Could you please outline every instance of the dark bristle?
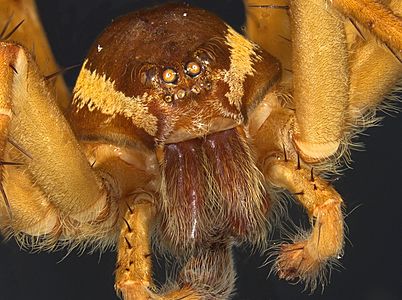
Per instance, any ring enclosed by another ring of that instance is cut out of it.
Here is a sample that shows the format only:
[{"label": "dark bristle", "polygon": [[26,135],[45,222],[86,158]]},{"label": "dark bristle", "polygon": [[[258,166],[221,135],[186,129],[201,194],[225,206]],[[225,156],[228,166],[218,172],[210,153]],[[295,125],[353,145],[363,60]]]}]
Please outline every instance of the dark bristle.
[{"label": "dark bristle", "polygon": [[290,6],[286,5],[259,5],[252,4],[248,5],[248,7],[253,8],[261,8],[276,9],[289,10]]},{"label": "dark bristle", "polygon": [[402,58],[400,58],[392,48],[387,45],[385,45],[387,48],[399,62],[400,63],[402,64]]},{"label": "dark bristle", "polygon": [[297,154],[297,170],[300,170],[301,169],[300,156],[301,155]]},{"label": "dark bristle", "polygon": [[314,182],[314,172],[313,168],[311,168],[310,175],[310,181],[313,182]]},{"label": "dark bristle", "polygon": [[283,145],[284,159],[286,163],[288,161],[286,149],[284,145]]},{"label": "dark bristle", "polygon": [[366,39],[363,34],[361,30],[358,26],[353,19],[349,18],[349,20],[356,30],[361,38],[365,41]]},{"label": "dark bristle", "polygon": [[23,20],[17,24],[7,35],[2,38],[5,40],[6,40],[10,38],[16,31],[24,22],[26,20]]},{"label": "dark bristle", "polygon": [[124,238],[127,244],[129,249],[132,249],[132,245],[131,244],[125,236]]},{"label": "dark bristle", "polygon": [[81,66],[81,64],[78,64],[68,67],[62,69],[46,76],[43,78],[47,81],[50,80],[67,71],[71,70],[80,66]]},{"label": "dark bristle", "polygon": [[126,219],[124,217],[123,219],[127,226],[128,230],[128,232],[130,232],[131,234],[132,230],[132,229],[130,225]]},{"label": "dark bristle", "polygon": [[292,40],[284,36],[280,35],[278,35],[278,36],[287,41],[291,43],[292,41]]},{"label": "dark bristle", "polygon": [[12,145],[18,150],[26,156],[31,159],[32,159],[32,156],[24,149],[20,146],[14,141],[12,139],[8,138],[8,142]]},{"label": "dark bristle", "polygon": [[0,193],[2,194],[3,198],[4,201],[7,209],[7,211],[9,215],[10,219],[12,219],[12,213],[10,204],[7,196],[3,187],[2,183],[0,181]]},{"label": "dark bristle", "polygon": [[9,66],[13,71],[17,76],[18,74],[18,72],[14,65],[10,64],[9,65]]},{"label": "dark bristle", "polygon": [[126,202],[126,204],[128,208],[128,209],[132,215],[133,211],[129,204]]},{"label": "dark bristle", "polygon": [[3,39],[3,37],[12,19],[13,15],[12,13],[9,18],[7,20],[0,34],[0,39]]}]

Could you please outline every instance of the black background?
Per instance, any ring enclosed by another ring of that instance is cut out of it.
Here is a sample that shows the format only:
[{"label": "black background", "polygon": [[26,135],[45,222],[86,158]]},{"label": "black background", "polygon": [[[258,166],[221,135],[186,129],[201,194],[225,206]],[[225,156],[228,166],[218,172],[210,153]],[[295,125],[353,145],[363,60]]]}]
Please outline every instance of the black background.
[{"label": "black background", "polygon": [[[402,119],[400,115],[396,117],[387,117],[382,123],[381,127],[372,128],[365,132],[369,135],[360,138],[366,145],[366,151],[353,153],[354,162],[353,167],[335,184],[347,204],[347,212],[353,211],[346,219],[349,229],[344,256],[341,260],[343,266],[341,270],[332,272],[331,283],[322,294],[318,291],[310,297],[300,285],[291,285],[278,279],[273,275],[267,278],[269,267],[260,267],[264,259],[240,249],[235,250],[238,275],[236,299],[270,299],[274,300],[293,299],[342,299],[393,300],[402,299],[402,255],[401,236],[402,222],[400,217],[402,185]],[[94,254],[78,256],[74,252],[62,260],[66,252],[30,254],[19,250],[13,241],[0,243],[0,299],[12,300],[29,299],[35,300],[66,299],[76,300],[89,299],[109,300],[117,299],[113,291],[115,253]],[[38,4],[43,21],[56,57],[61,66],[69,66],[82,62],[90,45],[100,31],[116,16],[143,6],[149,6],[164,1],[100,1],[83,1],[41,0]],[[228,0],[210,1],[189,1],[195,5],[204,7],[214,11],[239,30],[244,22],[244,10],[241,1]],[[69,85],[73,86],[78,70],[69,72],[66,76]],[[302,218],[301,214],[296,216],[295,222]]]}]

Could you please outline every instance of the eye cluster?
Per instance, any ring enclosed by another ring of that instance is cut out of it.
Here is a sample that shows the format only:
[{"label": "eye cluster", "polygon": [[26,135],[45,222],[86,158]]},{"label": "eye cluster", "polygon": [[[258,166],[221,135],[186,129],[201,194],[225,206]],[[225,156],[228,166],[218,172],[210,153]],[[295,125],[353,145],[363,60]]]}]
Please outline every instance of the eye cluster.
[{"label": "eye cluster", "polygon": [[[142,84],[150,88],[155,88],[159,90],[168,91],[164,97],[165,102],[171,102],[177,99],[183,99],[186,95],[193,94],[199,94],[203,89],[208,90],[211,88],[211,83],[204,76],[200,77],[203,73],[206,74],[207,67],[210,62],[196,55],[194,60],[191,60],[182,65],[182,69],[177,69],[171,66],[161,67],[154,64],[145,64],[141,67],[140,74],[140,79]],[[184,75],[190,79],[199,78],[196,83],[189,87],[181,88],[179,84],[180,76]]]},{"label": "eye cluster", "polygon": [[[176,84],[179,78],[179,74],[174,68],[168,67],[163,70],[162,77],[163,82],[164,82],[168,84]],[[184,67],[184,73],[189,76],[193,78],[197,77],[202,71],[203,67],[197,62],[192,61],[187,63]]]}]

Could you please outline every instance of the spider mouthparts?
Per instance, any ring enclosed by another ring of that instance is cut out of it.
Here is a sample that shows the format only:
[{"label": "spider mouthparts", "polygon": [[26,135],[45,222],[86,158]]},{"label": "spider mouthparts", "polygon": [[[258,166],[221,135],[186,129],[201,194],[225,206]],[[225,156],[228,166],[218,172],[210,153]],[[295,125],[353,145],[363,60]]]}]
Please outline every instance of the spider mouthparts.
[{"label": "spider mouthparts", "polygon": [[[224,131],[213,133],[203,137],[165,145],[159,149],[157,156],[162,169],[162,181],[160,190],[161,198],[160,208],[161,218],[159,233],[170,247],[176,247],[180,250],[185,250],[194,245],[224,239],[230,236],[239,240],[248,240],[253,244],[266,234],[266,213],[269,207],[269,203],[262,184],[263,176],[258,170],[249,150],[249,146],[243,136],[243,128],[239,126]],[[252,206],[254,209],[245,209]]]}]

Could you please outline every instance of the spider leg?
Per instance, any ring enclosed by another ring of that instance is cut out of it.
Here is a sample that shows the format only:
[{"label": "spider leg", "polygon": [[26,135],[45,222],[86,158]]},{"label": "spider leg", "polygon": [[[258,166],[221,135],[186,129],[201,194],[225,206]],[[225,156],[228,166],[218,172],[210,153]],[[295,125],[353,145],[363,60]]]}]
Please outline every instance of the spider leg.
[{"label": "spider leg", "polygon": [[[356,28],[349,26],[350,52],[351,52],[350,83],[349,114],[349,122],[354,124],[368,112],[380,105],[384,98],[398,83],[402,77],[402,55],[395,52],[391,49],[380,45],[377,39],[372,35],[370,31],[361,26],[357,22],[358,29],[362,32],[363,37],[356,34]],[[402,1],[393,0],[389,5],[393,12],[400,15],[402,14]],[[385,103],[385,108],[392,104]]]},{"label": "spider leg", "polygon": [[299,165],[296,161],[285,160],[283,156],[278,154],[276,157],[272,157],[265,162],[265,175],[268,181],[273,185],[277,187],[283,188],[293,193],[306,210],[312,222],[313,227],[310,233],[297,237],[293,244],[283,244],[279,251],[279,256],[275,266],[280,277],[289,280],[303,280],[315,290],[318,279],[325,284],[325,268],[328,263],[335,260],[341,255],[343,247],[343,217],[341,209],[342,203],[342,199],[332,186],[327,182],[321,178],[314,176],[311,170]]},{"label": "spider leg", "polygon": [[326,267],[328,263],[335,262],[337,257],[342,254],[343,242],[343,218],[341,210],[342,199],[332,186],[314,173],[310,166],[300,159],[292,143],[291,134],[296,118],[294,111],[280,105],[274,93],[266,97],[267,105],[271,107],[269,118],[255,131],[251,132],[253,139],[260,170],[262,171],[269,185],[276,188],[284,189],[292,193],[307,211],[312,225],[312,230],[307,233],[302,233],[295,237],[292,244],[283,244],[279,250],[279,255],[274,267],[280,277],[289,280],[303,280],[312,290],[316,288],[318,281],[325,283]]},{"label": "spider leg", "polygon": [[176,284],[168,286],[169,291],[162,293],[156,293],[152,280],[151,255],[150,240],[156,213],[153,201],[148,194],[143,193],[135,196],[134,200],[128,201],[118,244],[118,255],[115,287],[125,300],[140,300],[145,299],[168,300],[187,299],[191,300],[206,299],[227,299],[233,290],[235,277],[231,252],[231,245],[227,243],[211,246],[207,248],[197,248],[185,263],[178,276]]},{"label": "spider leg", "polygon": [[[336,154],[342,155],[350,142],[350,136],[356,132],[356,127],[368,127],[375,121],[370,114],[366,115],[367,111],[372,111],[396,85],[402,76],[402,69],[397,52],[393,51],[390,47],[382,49],[369,34],[366,41],[351,42],[353,36],[346,36],[345,23],[345,18],[341,15],[325,1],[295,1],[290,1],[293,50],[293,65],[295,120],[292,139],[297,151],[305,162],[326,162],[334,158]],[[400,1],[393,1],[388,5],[397,13],[401,11]],[[395,19],[401,20],[387,8],[388,13]],[[398,28],[399,21],[394,24]],[[392,38],[398,39],[398,35]]]},{"label": "spider leg", "polygon": [[[0,20],[5,20],[0,22],[0,30],[3,34],[1,35],[0,40],[4,40],[8,35],[8,40],[15,41],[25,46],[33,54],[36,61],[42,74],[48,75],[60,70],[60,68],[56,63],[44,30],[41,23],[34,0],[14,1],[0,0]],[[56,100],[60,108],[64,111],[69,105],[71,97],[62,76],[56,76],[58,77],[48,82],[56,91]],[[23,21],[23,23],[16,29],[17,25]]]},{"label": "spider leg", "polygon": [[126,212],[123,218],[124,223],[121,228],[118,246],[118,253],[116,275],[116,280],[115,289],[122,295],[125,300],[134,299],[151,299],[153,286],[152,285],[151,250],[151,243],[150,236],[155,218],[155,209],[154,204],[147,194],[135,195],[134,201],[126,201]]},{"label": "spider leg", "polygon": [[[384,42],[387,42],[373,31],[378,26],[368,26],[364,18],[352,19],[351,14],[361,14],[356,8],[361,5],[360,1],[340,0],[330,2],[343,13],[345,9],[353,10],[343,16],[321,1],[285,1],[279,0],[261,1],[246,0],[245,4],[247,8],[247,34],[269,52],[280,59],[283,67],[283,79],[279,85],[281,94],[289,94],[294,87],[294,105],[296,109],[296,120],[293,138],[300,154],[305,161],[315,162],[328,157],[337,150],[337,145],[342,142],[342,136],[349,131],[350,126],[369,126],[373,120],[365,115],[376,108],[400,81],[402,74],[401,53]],[[374,18],[373,24],[379,22],[382,28],[395,33],[395,28],[399,28],[402,5],[401,1],[393,0],[383,4],[368,0],[366,5],[375,6],[374,10],[362,9],[361,13],[367,18]],[[294,86],[289,85],[289,77],[292,73],[295,79]],[[389,37],[399,43],[398,33]],[[393,109],[392,103],[387,102],[383,107]],[[328,27],[337,32],[327,35]],[[338,57],[333,56],[332,49],[336,49]],[[380,18],[378,14],[385,14],[387,18]],[[314,31],[316,29],[322,30],[322,35]],[[346,34],[342,28],[346,25]],[[290,24],[292,28],[292,36],[290,32]],[[291,61],[293,51],[293,66]],[[345,64],[345,58],[349,65]]]},{"label": "spider leg", "polygon": [[[1,129],[0,127],[1,160],[20,163],[14,166],[2,166],[2,173],[4,192],[3,197],[5,201],[0,203],[1,219],[1,227],[5,230],[21,230],[30,234],[34,225],[36,235],[55,233],[61,220],[71,219],[71,222],[88,222],[96,220],[105,209],[109,211],[110,197],[110,191],[105,187],[105,182],[91,167],[80,149],[73,133],[55,101],[55,96],[49,88],[32,57],[22,46],[11,42],[0,42],[0,60],[2,65],[0,83],[0,97]],[[18,149],[12,145],[18,145]],[[7,141],[12,140],[12,144]]]},{"label": "spider leg", "polygon": [[327,5],[326,0],[313,1],[294,0],[290,2],[293,46],[293,83],[294,91],[293,95],[296,113],[295,131],[293,137],[294,143],[303,159],[311,162],[318,161],[334,154],[337,150],[341,142],[347,111],[349,87],[349,77],[348,56],[344,24],[340,14]]},{"label": "spider leg", "polygon": [[371,32],[388,46],[394,49],[402,55],[402,18],[393,13],[393,12],[390,8],[378,1],[372,0],[332,0],[331,4],[345,15],[354,19],[366,27],[370,29]]},{"label": "spider leg", "polygon": [[[384,97],[400,80],[402,73],[399,53],[394,50],[394,43],[390,46],[381,47],[375,37],[371,36],[370,31],[360,27],[359,23],[355,23],[345,29],[345,22],[350,22],[324,1],[307,1],[291,0],[290,6],[293,52],[293,99],[282,97],[287,91],[280,83],[277,90],[267,95],[250,119],[250,133],[253,139],[259,165],[269,184],[290,191],[305,208],[312,222],[312,230],[307,234],[301,234],[294,238],[294,243],[281,246],[275,267],[280,277],[290,280],[302,280],[314,290],[319,282],[325,283],[325,266],[334,262],[342,254],[344,230],[342,211],[342,199],[332,186],[314,173],[313,166],[325,171],[333,170],[337,157],[330,157],[336,152],[350,130],[355,126],[369,125],[361,122],[367,112],[376,108]],[[389,1],[389,7],[396,15],[401,13],[402,5],[401,1]],[[271,14],[259,19],[260,27],[270,23]],[[252,36],[254,28],[252,23],[248,23]],[[353,3],[354,1],[333,1],[332,4],[343,2]],[[282,3],[279,1],[268,1],[268,4]],[[390,40],[399,39],[396,33]],[[253,21],[253,15],[248,11],[249,17]],[[381,38],[381,33],[375,32],[376,36]],[[276,34],[269,32],[270,36]]]}]

